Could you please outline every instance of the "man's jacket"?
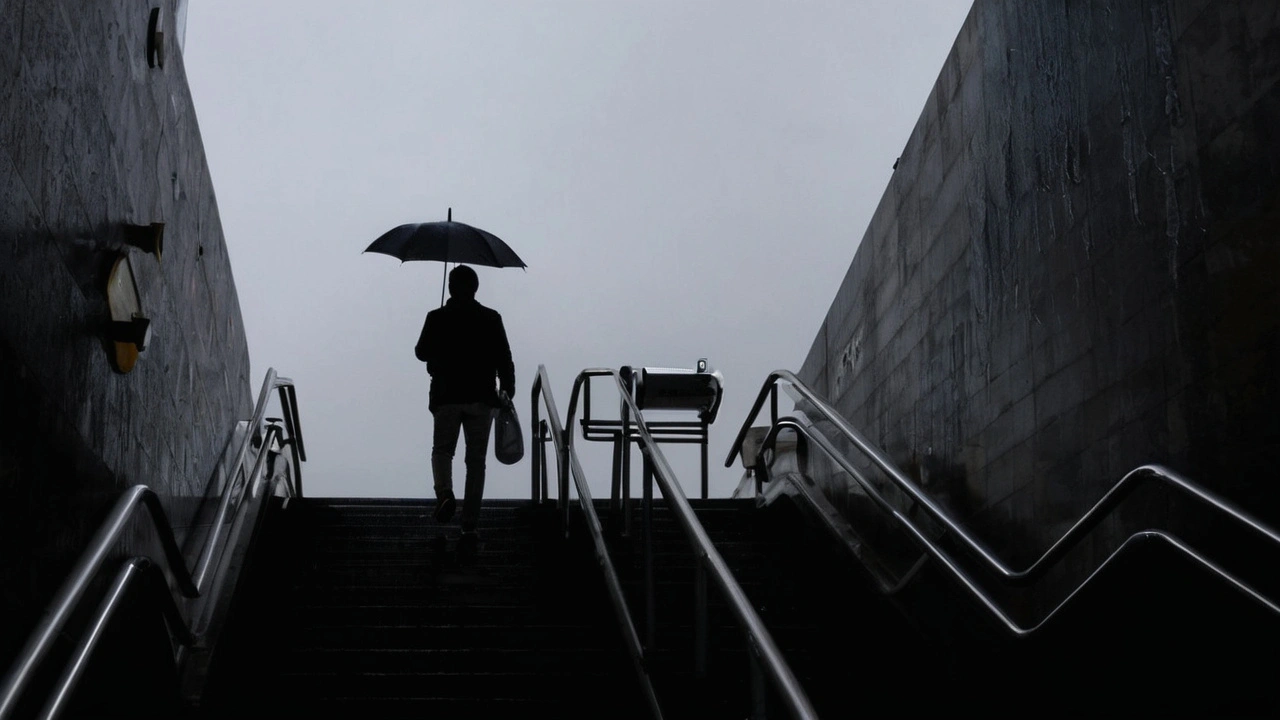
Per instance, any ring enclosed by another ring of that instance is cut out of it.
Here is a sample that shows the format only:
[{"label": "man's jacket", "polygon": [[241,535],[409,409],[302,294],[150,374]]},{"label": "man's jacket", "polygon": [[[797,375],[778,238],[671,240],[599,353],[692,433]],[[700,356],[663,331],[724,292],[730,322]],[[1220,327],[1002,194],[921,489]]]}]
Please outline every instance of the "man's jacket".
[{"label": "man's jacket", "polygon": [[429,406],[433,412],[439,405],[480,402],[498,406],[495,377],[509,397],[514,395],[514,367],[510,348],[501,316],[498,312],[482,305],[472,298],[450,297],[444,307],[428,312],[415,351],[416,358],[426,363],[431,379]]}]

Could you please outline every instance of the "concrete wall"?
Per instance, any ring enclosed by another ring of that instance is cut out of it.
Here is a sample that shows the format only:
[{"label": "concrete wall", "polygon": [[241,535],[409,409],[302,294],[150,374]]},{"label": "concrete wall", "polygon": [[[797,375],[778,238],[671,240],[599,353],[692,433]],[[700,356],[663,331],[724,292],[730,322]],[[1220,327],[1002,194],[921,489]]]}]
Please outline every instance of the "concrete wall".
[{"label": "concrete wall", "polygon": [[[197,508],[209,485],[218,481],[218,463],[237,420],[248,419],[254,390],[240,311],[201,139],[176,38],[173,1],[4,0],[0,4],[0,192],[6,201],[0,207],[0,617],[0,664],[7,668],[15,650],[112,502],[128,486],[142,482],[160,492],[182,541],[193,547],[204,537],[196,528]],[[144,313],[152,320],[152,341],[128,375],[114,370],[104,333],[109,314],[104,287],[112,262],[123,251],[131,256]],[[123,223],[166,223],[161,261],[124,243]],[[161,27],[169,41],[162,67],[151,67],[146,49],[151,8],[161,8]],[[144,549],[151,534],[140,524],[129,545]]]},{"label": "concrete wall", "polygon": [[[1276,463],[1280,458],[1280,282],[1280,135],[1280,4],[1250,0],[1132,0],[1100,2],[978,0],[961,30],[800,373],[1008,561],[1023,562],[1038,555],[1128,471],[1143,463],[1163,463],[1276,522]],[[1183,511],[1152,494],[1127,502],[1116,520],[1171,517]],[[1110,551],[1119,528],[1110,524],[1082,551],[1097,558]]]}]

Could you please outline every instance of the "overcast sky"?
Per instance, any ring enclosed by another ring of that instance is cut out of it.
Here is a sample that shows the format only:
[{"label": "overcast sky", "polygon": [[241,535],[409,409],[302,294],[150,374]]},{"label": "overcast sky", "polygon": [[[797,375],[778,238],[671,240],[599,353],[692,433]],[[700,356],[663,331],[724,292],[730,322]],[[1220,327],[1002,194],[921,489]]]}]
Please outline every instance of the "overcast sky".
[{"label": "overcast sky", "polygon": [[[398,224],[455,218],[501,236],[528,263],[528,271],[479,267],[479,301],[502,312],[516,363],[518,409],[528,431],[531,381],[539,364],[547,367],[562,414],[574,379],[584,367],[691,366],[702,356],[725,376],[725,401],[711,434],[711,496],[729,496],[742,472],[722,467],[732,439],[767,374],[776,368],[799,369],[971,4],[969,0],[841,0],[830,2],[723,0],[428,1],[197,0],[188,6],[184,57],[247,331],[255,395],[268,367],[296,381],[308,455],[305,493],[316,496],[431,497],[428,376],[412,352],[426,312],[440,304],[443,265],[361,253],[376,236]],[[530,462],[503,467],[490,454],[486,498],[528,498]],[[690,446],[663,446],[690,496],[698,495],[697,452]],[[594,444],[583,456],[595,495],[608,493],[607,447]],[[592,395],[597,408],[616,409],[616,396],[601,383]],[[462,487],[461,440],[454,475]]]}]

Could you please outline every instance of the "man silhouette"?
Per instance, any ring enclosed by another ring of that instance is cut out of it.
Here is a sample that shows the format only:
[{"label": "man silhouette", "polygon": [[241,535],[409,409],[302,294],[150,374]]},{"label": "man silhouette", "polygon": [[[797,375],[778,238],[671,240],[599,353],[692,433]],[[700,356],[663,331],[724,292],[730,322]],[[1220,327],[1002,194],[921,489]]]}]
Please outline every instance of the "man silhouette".
[{"label": "man silhouette", "polygon": [[485,464],[494,411],[499,405],[498,388],[510,398],[514,393],[514,365],[501,314],[475,301],[479,283],[475,270],[460,264],[449,273],[448,285],[450,297],[445,305],[428,313],[415,349],[417,359],[425,362],[430,375],[429,408],[434,418],[434,427],[431,464],[437,503],[435,517],[438,522],[449,523],[457,508],[452,479],[452,466],[460,429],[464,437],[465,485],[461,519],[462,541],[474,543],[485,479]]}]

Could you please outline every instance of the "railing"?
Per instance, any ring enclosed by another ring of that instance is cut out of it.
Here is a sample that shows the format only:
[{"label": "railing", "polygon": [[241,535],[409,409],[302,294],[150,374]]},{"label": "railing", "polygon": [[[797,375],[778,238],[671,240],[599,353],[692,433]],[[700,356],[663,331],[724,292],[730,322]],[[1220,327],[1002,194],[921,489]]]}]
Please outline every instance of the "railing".
[{"label": "railing", "polygon": [[[594,377],[612,376],[622,400],[620,440],[624,472],[629,465],[628,449],[633,437],[638,441],[644,459],[643,496],[643,530],[646,645],[652,646],[655,628],[652,532],[651,521],[653,495],[652,490],[655,480],[690,544],[698,565],[695,581],[696,614],[695,619],[695,661],[698,672],[705,669],[707,646],[706,609],[708,572],[726,598],[735,619],[744,631],[753,664],[768,679],[793,717],[808,720],[817,717],[812,705],[767,629],[698,520],[669,464],[649,431],[628,385],[616,369],[586,369],[577,376],[571,394],[567,427],[572,427],[580,393],[584,384]],[[571,433],[553,426],[551,435],[562,439],[558,446],[560,499],[567,524],[569,509],[568,494],[570,459],[574,458]],[[593,506],[575,461],[573,471],[584,510]],[[626,496],[629,482],[614,483],[615,494],[620,491]],[[538,484],[537,471],[543,455],[535,455],[535,494]],[[533,425],[537,433],[540,425],[535,414]],[[630,516],[624,500],[623,510]]]},{"label": "railing", "polygon": [[[82,600],[112,549],[130,523],[139,507],[145,507],[163,549],[165,562],[183,596],[198,599],[207,588],[208,570],[215,556],[220,554],[223,534],[233,497],[241,499],[257,488],[274,444],[292,449],[292,485],[285,488],[287,494],[302,496],[300,462],[305,460],[293,381],[278,377],[274,369],[268,370],[252,417],[246,425],[209,534],[193,571],[189,570],[158,495],[146,485],[133,485],[119,498],[54,597],[0,686],[0,720],[9,718],[67,622]],[[199,629],[192,627],[183,616],[160,569],[149,558],[137,557],[126,560],[82,635],[39,717],[45,720],[56,718],[66,705],[97,644],[135,577],[149,578],[181,646],[190,648],[199,638]],[[271,391],[279,391],[284,427],[264,417]],[[261,449],[251,469],[244,467],[252,444]]]},{"label": "railing", "polygon": [[[797,477],[795,473],[788,473],[784,480],[797,490],[797,498],[809,509],[810,514],[827,534],[832,537],[838,547],[843,547],[867,569],[872,581],[883,595],[894,595],[905,588],[926,563],[930,556],[923,552],[906,570],[891,578],[891,573],[874,560],[875,552],[866,547],[853,526],[818,488],[814,487],[812,479],[807,476]],[[812,429],[791,417],[784,416],[775,421],[760,443],[761,455],[767,449],[776,451],[777,436],[784,430],[791,430],[815,443],[825,441],[825,437],[815,437]],[[758,459],[752,471],[756,482],[757,495],[761,494],[765,483],[784,481],[770,479],[767,464]],[[859,484],[865,488],[868,484],[864,477],[843,457],[834,457],[835,462],[856,478]],[[895,512],[878,493],[870,493],[882,510]],[[801,444],[796,447],[797,454],[805,455],[805,446]]]},{"label": "railing", "polygon": [[[532,487],[532,498],[536,503],[545,500],[547,493],[547,471],[544,442],[549,437],[556,450],[557,476],[566,480],[560,485],[560,499],[567,510],[567,477],[572,473],[597,560],[603,573],[611,603],[624,636],[624,641],[653,717],[657,720],[661,720],[662,714],[645,662],[644,652],[617,574],[606,545],[601,524],[596,514],[587,482],[577,457],[570,447],[551,391],[544,366],[539,366],[532,388],[531,428],[534,435],[531,445]],[[547,413],[546,428],[540,418],[539,398],[545,407]]]},{"label": "railing", "polygon": [[1280,614],[1280,607],[1251,586],[1190,547],[1167,531],[1149,528],[1130,535],[1078,587],[1034,625],[1024,627],[1013,620],[945,550],[928,538],[918,525],[890,504],[823,433],[814,432],[794,418],[777,417],[777,382],[787,382],[812,409],[884,471],[893,482],[958,540],[962,546],[1000,580],[1011,585],[1025,585],[1039,578],[1106,517],[1128,493],[1144,481],[1155,481],[1167,484],[1280,548],[1280,535],[1246,513],[1167,468],[1157,465],[1142,465],[1126,474],[1042,555],[1023,570],[1011,569],[942,508],[840,415],[793,374],[783,369],[769,374],[725,462],[731,466],[766,398],[772,398],[771,428],[762,443],[760,453],[772,446],[781,430],[788,429],[799,432],[822,449],[864,489],[877,506],[894,518],[927,554],[948,569],[975,598],[1011,633],[1020,637],[1032,633],[1050,619],[1121,553],[1143,540],[1158,540],[1166,543],[1274,613]]}]

